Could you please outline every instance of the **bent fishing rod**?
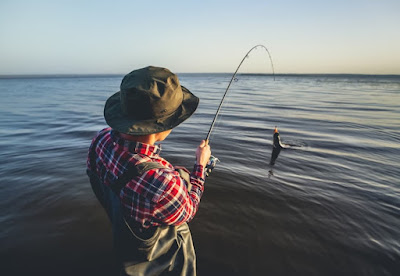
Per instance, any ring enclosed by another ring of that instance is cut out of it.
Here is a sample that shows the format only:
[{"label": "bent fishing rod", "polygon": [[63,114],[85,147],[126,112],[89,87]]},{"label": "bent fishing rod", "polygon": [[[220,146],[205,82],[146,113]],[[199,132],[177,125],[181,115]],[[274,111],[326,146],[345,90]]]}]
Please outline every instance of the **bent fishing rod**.
[{"label": "bent fishing rod", "polygon": [[274,81],[275,79],[274,67],[273,65],[272,58],[269,51],[268,50],[264,45],[256,45],[248,51],[241,61],[233,75],[228,85],[220,103],[218,108],[211,125],[209,131],[205,140],[207,140],[209,141],[211,133],[213,129],[217,118],[219,114],[223,103],[229,89],[233,81],[234,80],[239,69],[243,63],[245,59],[249,57],[249,55],[253,50],[258,48],[259,47],[264,48],[268,54],[271,64],[273,75]]},{"label": "bent fishing rod", "polygon": [[[273,76],[274,81],[275,79],[275,75],[273,63],[272,58],[268,49],[263,45],[260,44],[253,47],[248,51],[239,64],[230,81],[227,87],[220,103],[213,120],[205,140],[210,142],[210,136],[213,129],[216,121],[219,114],[225,98],[233,81],[234,80],[235,80],[236,75],[239,70],[245,59],[249,57],[249,55],[253,50],[258,48],[259,47],[265,49],[268,54],[271,64]],[[206,167],[206,176],[210,176],[209,175],[215,166],[219,159],[211,155],[210,159]]]}]

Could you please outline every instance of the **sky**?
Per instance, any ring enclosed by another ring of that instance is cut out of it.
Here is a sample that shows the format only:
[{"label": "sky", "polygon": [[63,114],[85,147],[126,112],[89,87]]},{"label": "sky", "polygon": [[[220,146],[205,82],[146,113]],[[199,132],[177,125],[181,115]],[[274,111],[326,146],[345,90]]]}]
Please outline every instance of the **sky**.
[{"label": "sky", "polygon": [[[155,0],[151,1],[121,0],[104,1],[74,0],[0,0],[0,75],[21,74],[125,74],[132,70],[150,65],[166,67],[176,73],[193,72],[218,72],[233,73],[245,54],[254,46],[260,44],[267,47],[272,57],[276,73],[299,73],[400,74],[400,0],[376,0],[294,1],[242,0],[169,1]],[[272,71],[266,51],[260,49],[252,51],[239,72],[268,73]]]}]

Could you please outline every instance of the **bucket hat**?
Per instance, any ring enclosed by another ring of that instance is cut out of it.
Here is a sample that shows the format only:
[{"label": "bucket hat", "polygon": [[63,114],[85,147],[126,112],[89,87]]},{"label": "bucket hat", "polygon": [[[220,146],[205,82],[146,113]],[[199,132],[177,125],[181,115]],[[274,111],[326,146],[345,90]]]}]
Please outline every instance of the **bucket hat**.
[{"label": "bucket hat", "polygon": [[120,91],[111,96],[106,102],[104,109],[104,116],[108,125],[118,132],[134,135],[144,135],[161,132],[174,128],[191,116],[198,106],[199,99],[186,88],[180,85],[178,77],[166,68],[149,66],[131,72],[124,77],[120,86]]}]

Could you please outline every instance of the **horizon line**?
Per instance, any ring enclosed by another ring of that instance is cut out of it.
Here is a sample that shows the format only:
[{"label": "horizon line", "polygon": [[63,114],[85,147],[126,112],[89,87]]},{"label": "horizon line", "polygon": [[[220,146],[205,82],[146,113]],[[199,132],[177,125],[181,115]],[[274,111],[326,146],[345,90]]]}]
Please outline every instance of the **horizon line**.
[{"label": "horizon line", "polygon": [[[34,74],[0,74],[0,79],[15,78],[39,78],[44,77],[55,78],[60,77],[58,78],[85,77],[96,77],[119,76],[123,76],[127,73],[45,73],[39,74]],[[400,74],[383,74],[361,73],[274,73],[237,73],[237,75],[248,75],[281,76],[373,76],[400,77]],[[201,75],[212,74],[217,75],[227,75],[225,74],[234,75],[230,72],[181,72],[175,74],[180,75],[188,74]]]}]

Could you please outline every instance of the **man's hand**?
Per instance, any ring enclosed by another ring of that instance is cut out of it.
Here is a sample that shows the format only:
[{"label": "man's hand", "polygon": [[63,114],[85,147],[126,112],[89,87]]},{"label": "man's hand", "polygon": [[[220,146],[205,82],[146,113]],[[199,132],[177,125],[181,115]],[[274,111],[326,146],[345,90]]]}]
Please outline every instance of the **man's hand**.
[{"label": "man's hand", "polygon": [[199,165],[203,165],[201,166],[206,167],[211,155],[211,150],[209,145],[208,144],[209,141],[207,140],[202,140],[196,151],[196,163]]}]

